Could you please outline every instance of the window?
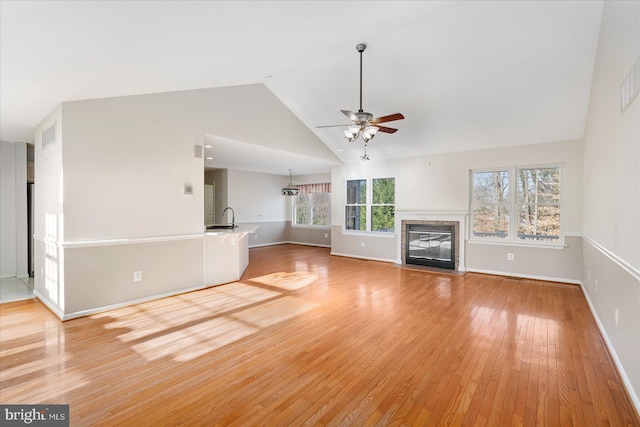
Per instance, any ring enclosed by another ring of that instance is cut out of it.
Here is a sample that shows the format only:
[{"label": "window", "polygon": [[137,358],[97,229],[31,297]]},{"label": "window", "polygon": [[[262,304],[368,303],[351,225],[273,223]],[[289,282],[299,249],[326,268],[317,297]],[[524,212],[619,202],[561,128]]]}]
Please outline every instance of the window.
[{"label": "window", "polygon": [[560,171],[558,167],[547,168],[517,169],[518,185],[518,227],[517,234],[519,239],[528,240],[558,240],[560,236]]},{"label": "window", "polygon": [[508,238],[509,222],[509,170],[501,170],[499,171],[477,172],[473,174],[472,206],[473,230],[474,237],[483,237]]},{"label": "window", "polygon": [[330,193],[307,193],[297,195],[294,200],[294,225],[301,226],[330,227]]},{"label": "window", "polygon": [[560,191],[560,180],[561,170],[559,166],[548,167],[508,168],[485,171],[472,171],[471,194],[472,237],[478,239],[493,239],[509,241],[535,241],[552,242],[559,241],[561,236],[560,223],[561,208]]},{"label": "window", "polygon": [[395,178],[372,179],[372,227],[372,231],[378,231],[393,232],[395,219]]},{"label": "window", "polygon": [[367,189],[366,180],[347,180],[346,199],[346,203],[345,208],[346,212],[345,219],[345,228],[348,230],[354,230],[367,231],[367,210],[366,201]]},{"label": "window", "polygon": [[385,232],[393,232],[395,220],[395,178],[380,178],[368,180],[363,179],[353,180],[348,180],[346,184],[345,225],[346,230]]}]

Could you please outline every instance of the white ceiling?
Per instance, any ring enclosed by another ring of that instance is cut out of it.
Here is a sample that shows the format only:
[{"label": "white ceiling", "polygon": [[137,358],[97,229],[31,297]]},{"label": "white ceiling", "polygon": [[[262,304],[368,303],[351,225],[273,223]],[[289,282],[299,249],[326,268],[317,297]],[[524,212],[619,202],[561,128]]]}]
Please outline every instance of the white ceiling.
[{"label": "white ceiling", "polygon": [[[339,128],[315,129],[320,125],[347,123],[340,109],[358,110],[359,57],[354,45],[365,41],[363,109],[377,116],[401,112],[407,119],[387,124],[400,130],[395,135],[379,134],[369,145],[370,158],[378,159],[582,138],[583,134],[602,10],[602,1],[478,1],[472,2],[386,1],[2,1],[0,13],[0,139],[7,141],[33,141],[33,128],[61,101],[257,83],[263,83],[344,162],[359,161],[363,143],[346,143]],[[259,164],[269,164],[279,171],[293,166],[299,173],[329,167],[322,163],[300,167],[282,162],[282,152],[259,152],[245,146],[247,162],[259,163],[239,169],[260,170]],[[228,161],[240,162],[227,152]]]}]

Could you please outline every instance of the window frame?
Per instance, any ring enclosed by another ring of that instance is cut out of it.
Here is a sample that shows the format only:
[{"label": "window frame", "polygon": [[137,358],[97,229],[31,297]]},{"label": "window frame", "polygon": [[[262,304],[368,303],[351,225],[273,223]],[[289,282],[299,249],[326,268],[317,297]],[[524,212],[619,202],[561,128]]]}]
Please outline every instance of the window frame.
[{"label": "window frame", "polygon": [[[298,195],[294,196],[292,199],[291,207],[292,211],[292,217],[291,226],[294,228],[301,228],[324,229],[331,229],[331,193],[306,193],[303,195],[309,196],[310,198],[308,217],[310,222],[309,224],[296,224],[297,217],[296,212],[297,203],[297,199]],[[313,211],[315,204],[314,198],[315,198],[314,194],[324,194],[328,196],[328,225],[312,225],[313,217]]]},{"label": "window frame", "polygon": [[[565,239],[564,218],[565,217],[563,188],[564,186],[564,163],[551,163],[547,164],[541,164],[486,168],[470,169],[469,174],[469,242],[473,243],[506,245],[515,246],[527,246],[561,248],[565,246]],[[519,188],[519,184],[518,179],[520,170],[535,169],[553,169],[558,168],[559,194],[559,201],[558,205],[560,218],[559,225],[559,236],[557,240],[529,240],[518,238],[518,227],[520,215]],[[501,171],[508,171],[509,193],[507,206],[509,211],[509,221],[507,237],[505,238],[475,236],[473,231],[474,219],[473,215],[474,209],[474,175],[477,173],[500,172]]]},{"label": "window frame", "polygon": [[[345,178],[343,185],[344,193],[343,193],[342,216],[342,234],[368,235],[386,237],[395,237],[396,233],[395,226],[396,189],[396,177],[392,176],[377,176],[366,178]],[[372,230],[373,222],[373,206],[394,206],[394,227],[392,231],[378,230]],[[373,181],[381,179],[393,179],[394,185],[394,204],[384,203],[373,203]],[[365,208],[366,220],[365,230],[346,229],[346,209],[350,206]],[[365,181],[366,188],[365,203],[347,203],[348,191],[348,181]]]}]

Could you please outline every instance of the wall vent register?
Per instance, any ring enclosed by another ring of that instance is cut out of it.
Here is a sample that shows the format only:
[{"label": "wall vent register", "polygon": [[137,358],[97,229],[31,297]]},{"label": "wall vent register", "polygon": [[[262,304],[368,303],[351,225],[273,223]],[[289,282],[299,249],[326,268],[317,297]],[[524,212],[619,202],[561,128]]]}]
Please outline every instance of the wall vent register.
[{"label": "wall vent register", "polygon": [[621,85],[620,99],[621,105],[621,114],[623,114],[631,104],[640,92],[640,56],[639,56],[625,78]]},{"label": "wall vent register", "polygon": [[42,132],[42,139],[41,143],[42,149],[44,149],[53,144],[56,142],[56,128],[57,122],[53,122],[55,123],[49,127]]}]

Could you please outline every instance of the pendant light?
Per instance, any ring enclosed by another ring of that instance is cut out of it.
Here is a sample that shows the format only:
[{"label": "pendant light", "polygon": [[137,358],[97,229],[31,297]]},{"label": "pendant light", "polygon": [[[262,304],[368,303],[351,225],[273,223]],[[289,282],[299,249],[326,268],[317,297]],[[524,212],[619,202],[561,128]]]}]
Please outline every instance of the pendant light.
[{"label": "pendant light", "polygon": [[289,169],[290,179],[290,181],[288,185],[281,190],[281,194],[284,196],[294,196],[298,195],[299,191],[298,187],[293,184],[292,181],[292,169]]}]

